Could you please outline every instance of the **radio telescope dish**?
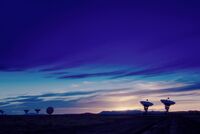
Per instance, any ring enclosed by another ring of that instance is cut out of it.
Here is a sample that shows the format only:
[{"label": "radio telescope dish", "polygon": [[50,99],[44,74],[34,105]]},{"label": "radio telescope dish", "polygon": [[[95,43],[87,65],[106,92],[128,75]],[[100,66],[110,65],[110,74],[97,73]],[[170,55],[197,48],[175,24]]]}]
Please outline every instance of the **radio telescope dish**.
[{"label": "radio telescope dish", "polygon": [[153,106],[153,103],[148,101],[148,99],[145,101],[140,101],[140,102],[143,106],[146,114],[148,112],[148,108],[151,106]]},{"label": "radio telescope dish", "polygon": [[40,109],[35,109],[35,111],[38,115],[41,110],[42,109]]},{"label": "radio telescope dish", "polygon": [[24,110],[24,111],[27,116],[29,111],[30,110],[26,109]]},{"label": "radio telescope dish", "polygon": [[165,105],[165,108],[166,112],[169,112],[170,106],[176,104],[175,102],[169,99],[169,96],[168,99],[163,99],[159,100]]},{"label": "radio telescope dish", "polygon": [[52,107],[48,107],[46,110],[47,114],[52,115],[54,111],[54,108]]}]

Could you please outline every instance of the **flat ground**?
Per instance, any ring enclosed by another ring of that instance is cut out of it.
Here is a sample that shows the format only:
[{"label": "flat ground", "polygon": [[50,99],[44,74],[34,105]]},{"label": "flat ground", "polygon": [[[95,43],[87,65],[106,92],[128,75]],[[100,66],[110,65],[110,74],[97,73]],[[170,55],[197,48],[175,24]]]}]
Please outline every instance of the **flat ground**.
[{"label": "flat ground", "polygon": [[48,116],[44,115],[34,116],[0,116],[0,134],[200,134],[200,114],[183,114],[175,113],[168,115],[145,115],[147,116],[139,115],[58,115]]}]

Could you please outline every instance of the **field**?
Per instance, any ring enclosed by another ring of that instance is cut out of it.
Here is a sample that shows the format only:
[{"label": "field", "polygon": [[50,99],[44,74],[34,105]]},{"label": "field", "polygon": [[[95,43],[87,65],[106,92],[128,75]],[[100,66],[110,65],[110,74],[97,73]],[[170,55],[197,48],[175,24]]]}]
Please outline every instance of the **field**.
[{"label": "field", "polygon": [[174,113],[167,115],[108,115],[97,115],[93,114],[71,115],[55,115],[49,116],[45,115],[31,116],[22,116],[24,115],[19,116],[15,115],[11,116],[0,116],[0,134],[60,134],[200,134],[200,114],[178,113]]}]

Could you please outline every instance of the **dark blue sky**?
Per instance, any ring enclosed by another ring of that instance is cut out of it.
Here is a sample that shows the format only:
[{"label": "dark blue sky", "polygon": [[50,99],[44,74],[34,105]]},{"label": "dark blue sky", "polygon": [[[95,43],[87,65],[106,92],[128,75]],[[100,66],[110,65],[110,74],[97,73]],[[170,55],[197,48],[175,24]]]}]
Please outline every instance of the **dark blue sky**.
[{"label": "dark blue sky", "polygon": [[[154,100],[158,103],[156,109],[162,108],[158,102],[161,97],[172,96],[181,104],[173,109],[180,110],[196,109],[196,106],[200,106],[198,97],[200,86],[200,52],[200,2],[191,0],[185,1],[181,0],[155,1],[143,0],[137,1],[129,0],[92,0],[82,1],[70,0],[66,1],[62,0],[56,1],[51,0],[39,1],[1,1],[0,12],[1,19],[0,24],[1,29],[0,52],[0,79],[1,103],[0,108],[5,109],[12,110],[16,112],[26,108],[32,109],[36,107],[46,108],[49,104],[59,108],[58,113],[75,112],[83,112],[87,111],[96,112],[106,109],[129,109],[140,108],[136,102],[147,97]],[[190,107],[191,100],[195,105]],[[113,100],[120,100],[116,102]]]}]

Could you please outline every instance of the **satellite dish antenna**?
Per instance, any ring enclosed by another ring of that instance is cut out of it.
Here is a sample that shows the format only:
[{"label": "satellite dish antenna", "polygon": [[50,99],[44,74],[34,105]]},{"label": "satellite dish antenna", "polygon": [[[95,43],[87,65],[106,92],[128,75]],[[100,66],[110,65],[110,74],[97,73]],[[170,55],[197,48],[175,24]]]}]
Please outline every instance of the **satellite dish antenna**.
[{"label": "satellite dish antenna", "polygon": [[38,115],[39,113],[41,110],[42,109],[35,109],[35,110]]},{"label": "satellite dish antenna", "polygon": [[29,111],[30,110],[25,109],[27,110],[24,110],[25,114],[27,115]]},{"label": "satellite dish antenna", "polygon": [[54,108],[52,107],[48,107],[46,110],[47,114],[51,115],[54,111]]},{"label": "satellite dish antenna", "polygon": [[140,101],[140,102],[143,106],[146,114],[148,112],[148,108],[151,106],[153,106],[153,103],[148,101],[148,99],[145,101]]},{"label": "satellite dish antenna", "polygon": [[165,108],[166,112],[169,112],[170,106],[176,104],[174,101],[170,100],[169,96],[167,99],[163,99],[159,100],[165,105]]}]

